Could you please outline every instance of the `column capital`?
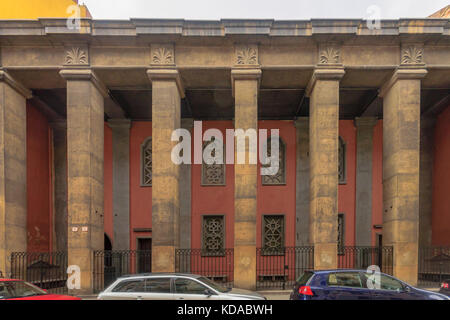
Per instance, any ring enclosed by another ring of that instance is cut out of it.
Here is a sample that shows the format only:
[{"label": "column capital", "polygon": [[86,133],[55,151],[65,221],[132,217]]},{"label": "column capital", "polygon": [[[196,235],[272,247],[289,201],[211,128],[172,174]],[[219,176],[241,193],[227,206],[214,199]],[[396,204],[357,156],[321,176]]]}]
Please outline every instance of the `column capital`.
[{"label": "column capital", "polygon": [[340,81],[345,74],[344,66],[339,65],[325,66],[319,65],[315,67],[315,68],[312,76],[306,88],[306,96],[308,97],[310,96],[315,85],[318,80],[331,80]]},{"label": "column capital", "polygon": [[356,118],[355,119],[355,126],[358,127],[371,127],[375,126],[378,120],[378,118],[374,117],[358,117]]},{"label": "column capital", "polygon": [[233,97],[234,97],[235,89],[235,81],[238,80],[256,80],[258,83],[258,88],[259,88],[261,76],[262,76],[262,72],[260,68],[250,67],[236,67],[231,70],[232,92]]},{"label": "column capital", "polygon": [[401,66],[396,69],[393,75],[381,88],[379,94],[380,97],[384,97],[393,85],[399,80],[420,80],[424,78],[428,73],[427,69],[421,66],[413,66],[409,67],[405,66]]},{"label": "column capital", "polygon": [[102,95],[105,98],[109,97],[109,92],[107,88],[103,83],[91,69],[82,69],[78,68],[76,69],[62,69],[60,72],[60,76],[64,78],[66,81],[71,80],[75,80],[80,81],[82,80],[91,81],[94,85],[99,91]]},{"label": "column capital", "polygon": [[31,90],[30,90],[23,85],[12,77],[9,73],[4,70],[0,69],[0,82],[4,82],[20,94],[27,99],[31,99],[32,98],[32,94]]},{"label": "column capital", "polygon": [[176,68],[160,67],[158,67],[154,66],[154,67],[147,69],[147,75],[150,81],[152,82],[156,80],[169,81],[175,81],[181,98],[185,98],[185,91],[179,72]]},{"label": "column capital", "polygon": [[118,128],[131,128],[131,120],[129,119],[109,119],[108,122],[109,127],[113,129]]}]

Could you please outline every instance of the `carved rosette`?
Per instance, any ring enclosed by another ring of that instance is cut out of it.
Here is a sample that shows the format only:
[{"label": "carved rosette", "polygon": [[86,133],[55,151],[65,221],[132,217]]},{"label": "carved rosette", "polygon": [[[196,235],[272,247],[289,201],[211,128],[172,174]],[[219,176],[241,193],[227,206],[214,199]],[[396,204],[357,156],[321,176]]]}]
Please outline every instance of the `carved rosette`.
[{"label": "carved rosette", "polygon": [[340,49],[336,46],[328,46],[320,48],[319,53],[319,63],[322,64],[337,64],[341,63]]},{"label": "carved rosette", "polygon": [[235,49],[235,64],[239,66],[254,66],[259,64],[258,53],[258,49],[257,45],[237,45]]},{"label": "carved rosette", "polygon": [[154,65],[162,66],[175,65],[175,59],[174,46],[170,44],[166,44],[162,45],[152,45],[151,48],[151,64]]},{"label": "carved rosette", "polygon": [[401,64],[404,65],[419,65],[424,64],[424,55],[423,48],[415,45],[410,45],[402,48],[401,57]]},{"label": "carved rosette", "polygon": [[76,47],[73,47],[66,49],[64,64],[68,66],[84,66],[89,64],[89,60],[88,51],[86,48]]}]

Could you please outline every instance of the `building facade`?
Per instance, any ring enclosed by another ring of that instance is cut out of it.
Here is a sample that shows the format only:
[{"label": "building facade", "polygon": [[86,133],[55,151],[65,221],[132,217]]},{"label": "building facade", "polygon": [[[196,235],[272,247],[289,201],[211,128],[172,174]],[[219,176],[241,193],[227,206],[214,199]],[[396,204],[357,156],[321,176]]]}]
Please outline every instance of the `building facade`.
[{"label": "building facade", "polygon": [[[450,245],[450,167],[450,37],[449,19],[413,19],[382,21],[379,29],[372,29],[362,20],[321,20],[299,21],[247,20],[198,21],[135,19],[124,21],[99,21],[82,18],[80,30],[67,29],[66,19],[43,19],[26,21],[0,21],[0,134],[1,140],[0,219],[0,270],[10,274],[11,252],[68,252],[68,264],[81,267],[81,292],[93,291],[93,250],[151,250],[151,271],[175,271],[177,249],[216,251],[220,249],[234,249],[234,286],[255,289],[258,250],[275,250],[286,247],[314,246],[314,269],[337,268],[340,249],[345,246],[393,246],[393,274],[413,284],[417,283],[419,246]],[[180,128],[190,130],[195,146],[207,129],[218,129],[225,138],[227,129],[279,129],[281,166],[275,176],[260,176],[261,164],[174,164],[171,160],[173,130]]]}]

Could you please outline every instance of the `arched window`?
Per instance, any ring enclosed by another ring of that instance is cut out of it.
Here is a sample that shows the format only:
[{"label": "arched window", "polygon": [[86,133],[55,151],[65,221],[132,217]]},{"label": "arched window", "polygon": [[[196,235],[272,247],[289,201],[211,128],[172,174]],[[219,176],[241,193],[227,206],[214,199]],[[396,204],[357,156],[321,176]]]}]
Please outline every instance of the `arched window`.
[{"label": "arched window", "polygon": [[212,151],[211,156],[214,157],[216,156],[215,151],[221,144],[222,146],[222,164],[213,163],[213,164],[206,164],[203,158],[202,163],[202,174],[201,181],[203,186],[217,185],[222,186],[226,184],[225,165],[225,145],[222,143],[216,143],[214,136],[211,141],[204,142],[203,147],[203,152],[206,147],[213,143],[215,143],[214,150]]},{"label": "arched window", "polygon": [[[262,175],[262,185],[282,185],[286,184],[286,146],[283,140],[279,137],[279,167],[278,172],[272,175]],[[271,155],[271,138],[269,137],[266,143],[267,145],[267,154],[269,158]],[[262,166],[267,168],[270,167],[270,163]]]},{"label": "arched window", "polygon": [[145,140],[141,146],[141,186],[148,187],[148,186],[152,186],[152,137],[150,137]]},{"label": "arched window", "polygon": [[338,172],[339,184],[346,184],[346,144],[342,137],[339,137],[339,141],[338,162]]}]

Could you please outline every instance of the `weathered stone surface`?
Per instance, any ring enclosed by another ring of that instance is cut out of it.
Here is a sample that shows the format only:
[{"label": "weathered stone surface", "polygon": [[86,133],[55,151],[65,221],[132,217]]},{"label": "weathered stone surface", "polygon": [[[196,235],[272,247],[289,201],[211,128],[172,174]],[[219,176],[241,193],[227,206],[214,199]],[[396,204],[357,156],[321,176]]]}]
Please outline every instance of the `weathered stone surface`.
[{"label": "weathered stone surface", "polygon": [[113,231],[114,233],[113,250],[130,250],[130,211],[129,169],[129,151],[130,133],[131,121],[126,119],[110,119],[108,124],[112,130],[113,162]]},{"label": "weathered stone surface", "polygon": [[430,116],[431,117],[422,117],[420,127],[421,127],[420,140],[420,175],[419,208],[419,247],[427,247],[431,246],[432,236],[432,196],[433,164],[434,140],[434,128],[436,120],[435,118]]},{"label": "weathered stone surface", "polygon": [[[248,143],[246,143],[246,153],[248,156],[245,164],[235,164],[235,233],[234,256],[234,283],[236,287],[254,290],[256,287],[256,225],[257,203],[257,165],[249,163],[250,154]],[[259,85],[259,79],[262,72],[258,69],[251,69],[249,70],[232,70],[232,77],[235,100],[235,128],[244,130],[251,129],[258,130],[258,105],[257,100]],[[239,154],[235,152],[235,160]]]},{"label": "weathered stone surface", "polygon": [[6,277],[10,276],[10,257],[12,252],[24,252],[27,248],[27,190],[26,186],[27,180],[26,157],[26,98],[31,96],[31,93],[17,83],[7,74],[0,69],[0,269]]},{"label": "weathered stone surface", "polygon": [[296,150],[297,154],[296,158],[297,163],[296,170],[296,246],[305,246],[309,245],[309,168],[309,118],[300,118],[295,121],[297,142]]},{"label": "weathered stone surface", "polygon": [[54,208],[55,251],[67,251],[68,225],[67,200],[67,125],[66,121],[60,121],[51,123],[53,140],[53,165],[54,183],[53,188]]},{"label": "weathered stone surface", "polygon": [[372,166],[373,152],[373,129],[377,122],[377,118],[357,118],[355,122],[357,129],[357,145],[356,149],[357,153],[356,158],[356,221],[355,226],[356,246],[371,246],[372,242],[372,178],[373,170]]},{"label": "weathered stone surface", "polygon": [[180,106],[182,93],[179,75],[176,70],[149,70],[148,75],[152,83],[152,139],[153,165],[152,170],[153,174],[152,189],[152,272],[175,272],[175,250],[179,248],[179,242],[180,236],[179,232],[180,200],[179,187],[180,167],[172,162],[171,157],[172,148],[178,143],[170,141],[173,130],[180,128]]},{"label": "weathered stone surface", "polygon": [[339,81],[345,73],[340,67],[335,69],[317,69],[308,87],[308,93],[310,97],[310,144],[309,148],[310,154],[310,242],[314,247],[314,269],[332,269],[337,268],[337,233],[338,211],[338,167],[339,107]]},{"label": "weathered stone surface", "polygon": [[425,70],[408,69],[406,70],[398,69],[392,79],[381,92],[384,99],[383,147],[383,245],[394,246],[394,275],[413,285],[417,284],[418,261],[419,197],[420,138],[420,102],[421,80],[426,74]]},{"label": "weathered stone surface", "polygon": [[104,227],[103,223],[104,211],[104,171],[103,167],[104,161],[104,99],[106,95],[100,83],[95,79],[95,75],[89,70],[64,70],[60,73],[67,81],[67,131],[68,201],[68,264],[80,266],[81,273],[81,289],[73,292],[77,294],[87,294],[92,292],[93,284],[93,251],[104,249]]},{"label": "weathered stone surface", "polygon": [[[191,164],[181,164],[180,167],[180,185],[179,189],[180,195],[180,221],[179,225],[180,243],[180,249],[191,249]],[[181,127],[190,131],[191,133],[193,126],[193,119],[181,119]],[[187,266],[188,268],[191,266]]]}]

